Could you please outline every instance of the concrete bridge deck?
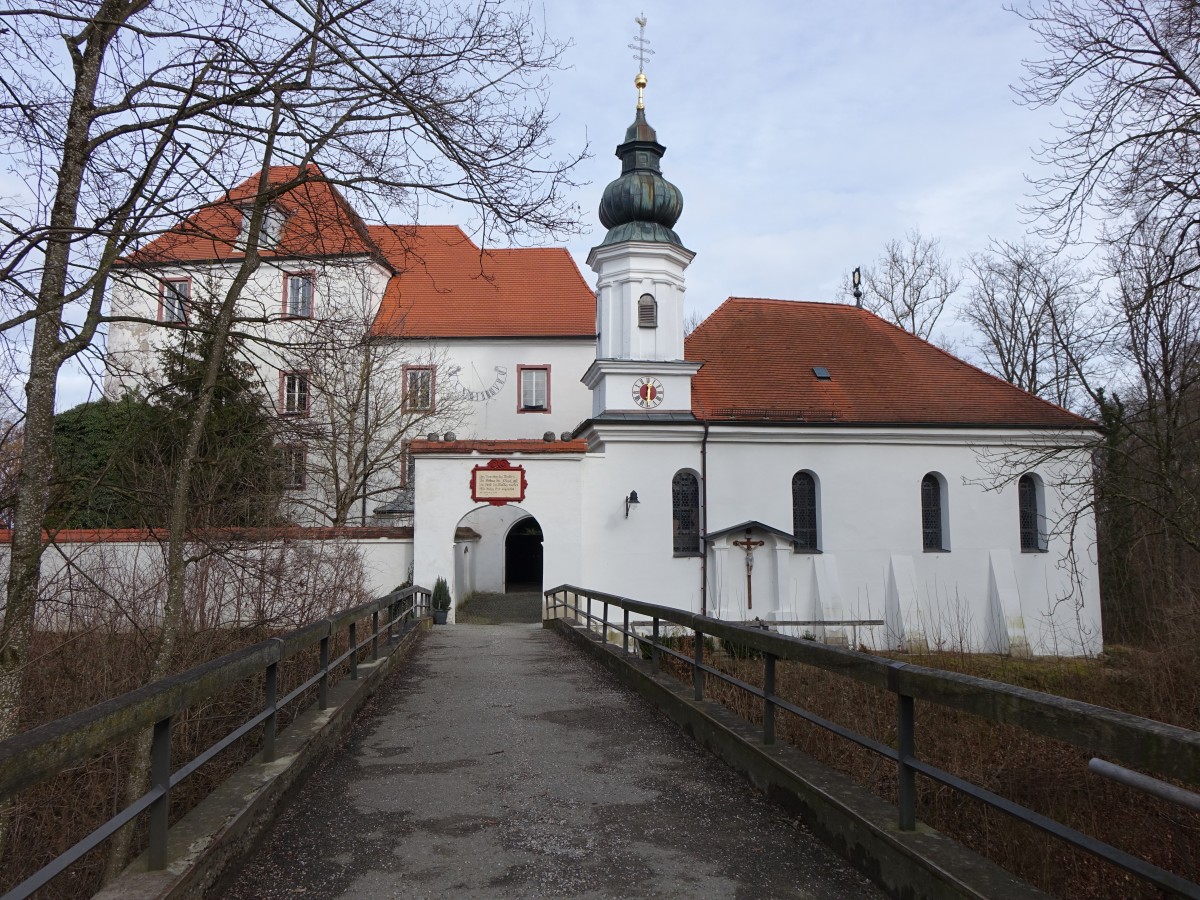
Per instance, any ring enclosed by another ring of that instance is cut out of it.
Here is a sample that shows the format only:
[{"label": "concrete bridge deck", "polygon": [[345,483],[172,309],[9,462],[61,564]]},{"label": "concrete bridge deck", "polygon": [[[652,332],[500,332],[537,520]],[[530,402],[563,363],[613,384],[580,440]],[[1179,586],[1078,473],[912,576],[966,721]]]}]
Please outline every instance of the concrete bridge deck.
[{"label": "concrete bridge deck", "polygon": [[873,886],[638,697],[549,631],[527,624],[465,624],[434,629],[412,660],[393,673],[345,747],[312,776],[241,871],[209,895],[224,898],[544,897],[849,898],[881,896]]}]

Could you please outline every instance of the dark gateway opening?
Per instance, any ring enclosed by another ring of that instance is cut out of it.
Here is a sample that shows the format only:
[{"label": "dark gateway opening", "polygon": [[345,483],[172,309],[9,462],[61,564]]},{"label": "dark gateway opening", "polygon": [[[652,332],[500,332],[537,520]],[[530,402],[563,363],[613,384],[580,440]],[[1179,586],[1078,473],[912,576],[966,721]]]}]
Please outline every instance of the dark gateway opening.
[{"label": "dark gateway opening", "polygon": [[505,588],[507,592],[530,591],[540,591],[542,587],[543,555],[543,533],[535,518],[529,517],[516,522],[507,535],[505,545]]}]

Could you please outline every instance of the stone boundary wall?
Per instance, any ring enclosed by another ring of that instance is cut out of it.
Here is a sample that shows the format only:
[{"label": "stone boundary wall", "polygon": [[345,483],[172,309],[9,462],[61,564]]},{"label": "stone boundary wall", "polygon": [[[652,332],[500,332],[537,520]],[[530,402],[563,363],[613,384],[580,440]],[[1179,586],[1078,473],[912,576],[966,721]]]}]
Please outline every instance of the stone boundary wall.
[{"label": "stone boundary wall", "polygon": [[[290,527],[273,529],[214,529],[195,536],[185,550],[190,562],[184,614],[190,625],[202,627],[264,623],[285,627],[389,593],[408,579],[414,553],[411,527]],[[161,611],[165,588],[167,542],[165,532],[139,529],[73,529],[47,534],[37,626],[55,630],[102,627],[117,629],[153,624]],[[0,577],[7,577],[11,530],[0,530]]]}]

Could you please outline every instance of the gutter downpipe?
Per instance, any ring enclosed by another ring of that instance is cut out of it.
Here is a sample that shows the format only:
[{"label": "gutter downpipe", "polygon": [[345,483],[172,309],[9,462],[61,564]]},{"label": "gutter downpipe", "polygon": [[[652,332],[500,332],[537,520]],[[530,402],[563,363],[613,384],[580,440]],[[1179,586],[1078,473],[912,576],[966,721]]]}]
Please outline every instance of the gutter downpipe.
[{"label": "gutter downpipe", "polygon": [[710,424],[706,419],[703,423],[703,431],[701,447],[701,531],[703,543],[702,550],[701,575],[701,616],[707,616],[707,562],[708,558],[707,529],[707,446]]}]

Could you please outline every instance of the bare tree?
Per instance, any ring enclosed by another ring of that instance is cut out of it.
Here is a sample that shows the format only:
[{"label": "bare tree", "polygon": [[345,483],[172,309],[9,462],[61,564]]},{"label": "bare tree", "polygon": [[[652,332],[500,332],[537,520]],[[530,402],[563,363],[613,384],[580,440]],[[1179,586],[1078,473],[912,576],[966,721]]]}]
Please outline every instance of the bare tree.
[{"label": "bare tree", "polygon": [[[383,498],[392,499],[411,486],[409,444],[415,438],[456,429],[467,411],[461,391],[452,389],[446,376],[448,362],[445,352],[435,342],[385,338],[370,334],[378,298],[358,285],[356,279],[342,277],[342,297],[325,297],[330,311],[318,318],[294,324],[290,341],[278,350],[282,368],[303,373],[310,394],[308,415],[280,420],[280,438],[292,489],[289,495],[300,519],[338,526],[365,519]],[[393,330],[403,333],[403,323],[394,323]]]},{"label": "bare tree", "polygon": [[956,274],[951,261],[945,256],[937,239],[925,236],[917,229],[912,229],[903,238],[889,241],[884,252],[874,264],[862,271],[864,291],[863,306],[923,339],[929,339],[950,297],[960,286],[961,277]]},{"label": "bare tree", "polygon": [[[1173,235],[1181,242],[1195,241],[1200,198],[1200,152],[1193,123],[1200,117],[1200,7],[1188,0],[1043,0],[1018,11],[1040,38],[1047,56],[1026,63],[1027,74],[1017,94],[1032,107],[1058,106],[1064,121],[1056,136],[1044,144],[1038,156],[1048,171],[1034,182],[1038,196],[1032,208],[1067,242],[1077,237],[1089,215],[1099,211],[1114,223],[1120,220],[1126,237],[1146,222],[1171,220],[1178,225]],[[1139,211],[1134,217],[1128,213],[1135,205]]]},{"label": "bare tree", "polygon": [[[1014,385],[1065,407],[1077,409],[1089,401],[1082,380],[1094,371],[1103,329],[1094,310],[1094,292],[1076,261],[1045,246],[1026,241],[1016,242],[993,240],[986,251],[972,255],[965,266],[972,278],[960,317],[976,329],[976,347],[988,369]],[[1085,370],[1081,374],[1073,361]]]},{"label": "bare tree", "polygon": [[[0,8],[0,139],[11,166],[30,184],[31,195],[0,210],[0,283],[7,317],[0,329],[29,335],[24,433],[0,652],[0,739],[14,732],[38,589],[57,375],[66,361],[87,349],[105,320],[105,297],[115,266],[151,237],[189,217],[236,181],[234,173],[253,166],[291,166],[287,179],[260,181],[244,212],[248,226],[237,271],[212,321],[214,350],[188,443],[201,433],[226,337],[234,325],[240,293],[262,259],[256,242],[275,200],[298,185],[320,177],[379,203],[413,211],[434,196],[473,203],[486,231],[571,228],[576,212],[561,196],[574,160],[549,157],[543,72],[556,63],[559,47],[540,36],[527,12],[482,0],[472,8],[436,3],[398,7],[377,2],[275,3],[264,0],[152,7],[148,0],[54,1],[35,8],[16,5]],[[172,545],[186,532],[186,507],[172,510]],[[182,587],[172,584],[165,609],[178,609]],[[178,497],[186,496],[188,470],[183,466]],[[172,559],[184,567],[182,549]]]}]

